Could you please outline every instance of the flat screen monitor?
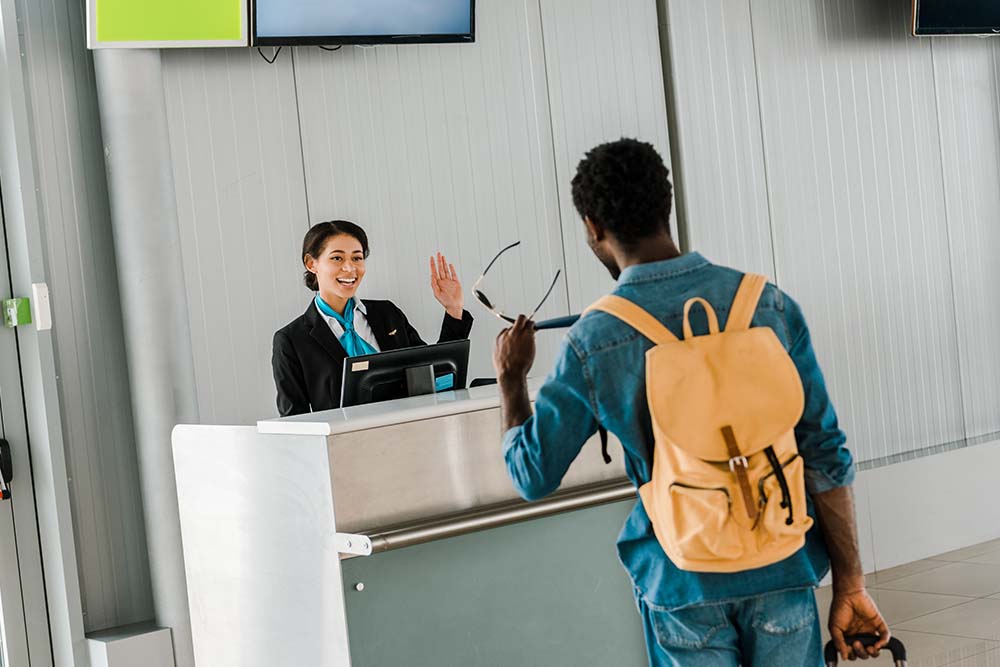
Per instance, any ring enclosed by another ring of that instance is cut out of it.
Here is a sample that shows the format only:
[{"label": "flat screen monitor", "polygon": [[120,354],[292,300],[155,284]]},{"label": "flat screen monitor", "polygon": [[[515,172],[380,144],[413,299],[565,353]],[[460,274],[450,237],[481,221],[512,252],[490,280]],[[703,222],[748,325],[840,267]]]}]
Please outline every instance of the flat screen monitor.
[{"label": "flat screen monitor", "polygon": [[915,35],[992,35],[1000,34],[1000,0],[914,0],[913,23],[913,31]]},{"label": "flat screen monitor", "polygon": [[407,348],[369,355],[345,358],[341,394],[341,408],[402,398],[410,396],[465,388],[467,378],[470,340],[464,340],[425,346]]},{"label": "flat screen monitor", "polygon": [[475,17],[474,0],[251,0],[252,37],[254,46],[409,43],[475,42]]}]

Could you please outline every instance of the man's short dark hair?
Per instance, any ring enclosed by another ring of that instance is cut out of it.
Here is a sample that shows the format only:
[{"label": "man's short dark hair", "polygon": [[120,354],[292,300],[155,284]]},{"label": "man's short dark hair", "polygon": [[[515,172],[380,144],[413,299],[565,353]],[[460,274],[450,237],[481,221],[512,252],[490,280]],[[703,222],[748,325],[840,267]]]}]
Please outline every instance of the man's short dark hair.
[{"label": "man's short dark hair", "polygon": [[669,221],[672,204],[672,186],[669,180],[669,172],[653,145],[633,139],[623,139],[603,144],[592,149],[579,164],[572,185],[573,202],[580,215],[587,218],[607,231],[621,243],[630,246],[665,230],[669,233]]}]

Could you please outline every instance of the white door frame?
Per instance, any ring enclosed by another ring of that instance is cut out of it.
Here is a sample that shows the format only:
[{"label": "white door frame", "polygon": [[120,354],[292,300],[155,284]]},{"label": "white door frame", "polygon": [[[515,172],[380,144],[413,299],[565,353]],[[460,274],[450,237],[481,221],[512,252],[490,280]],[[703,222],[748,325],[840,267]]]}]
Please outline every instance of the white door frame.
[{"label": "white door frame", "polygon": [[[30,457],[31,475],[27,476],[34,488],[34,506],[29,514],[25,502],[13,505],[15,529],[36,525],[36,540],[18,539],[17,546],[30,663],[14,663],[6,667],[91,667],[84,627],[82,603],[57,383],[54,344],[51,333],[30,325],[16,329],[16,346],[20,369],[20,390],[25,400],[2,409],[20,409],[21,415],[4,422],[14,451],[15,480]],[[42,232],[43,217],[36,181],[34,137],[15,0],[0,0],[0,186],[4,195],[3,207],[6,237],[5,271],[0,282],[0,290],[12,289],[17,296],[30,296],[32,284],[47,282]],[[8,373],[0,371],[0,381]],[[15,435],[12,429],[23,429]]]}]

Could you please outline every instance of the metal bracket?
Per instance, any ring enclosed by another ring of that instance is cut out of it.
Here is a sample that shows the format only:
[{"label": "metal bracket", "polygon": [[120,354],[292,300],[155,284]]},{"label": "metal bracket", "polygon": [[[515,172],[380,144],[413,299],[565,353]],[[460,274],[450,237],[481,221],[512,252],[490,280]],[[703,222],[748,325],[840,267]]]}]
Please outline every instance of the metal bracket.
[{"label": "metal bracket", "polygon": [[342,554],[348,554],[358,556],[368,556],[372,554],[372,544],[370,538],[363,535],[343,533],[335,533],[335,540],[337,551]]}]

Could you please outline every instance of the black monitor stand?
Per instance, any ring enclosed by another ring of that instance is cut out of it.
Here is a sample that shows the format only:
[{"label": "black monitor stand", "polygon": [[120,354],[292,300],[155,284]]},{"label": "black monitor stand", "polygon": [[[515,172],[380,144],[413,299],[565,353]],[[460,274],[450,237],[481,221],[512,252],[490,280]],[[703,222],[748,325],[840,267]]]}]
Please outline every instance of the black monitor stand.
[{"label": "black monitor stand", "polygon": [[435,393],[435,374],[433,365],[424,365],[405,369],[406,379],[407,395],[411,397],[416,396]]}]

